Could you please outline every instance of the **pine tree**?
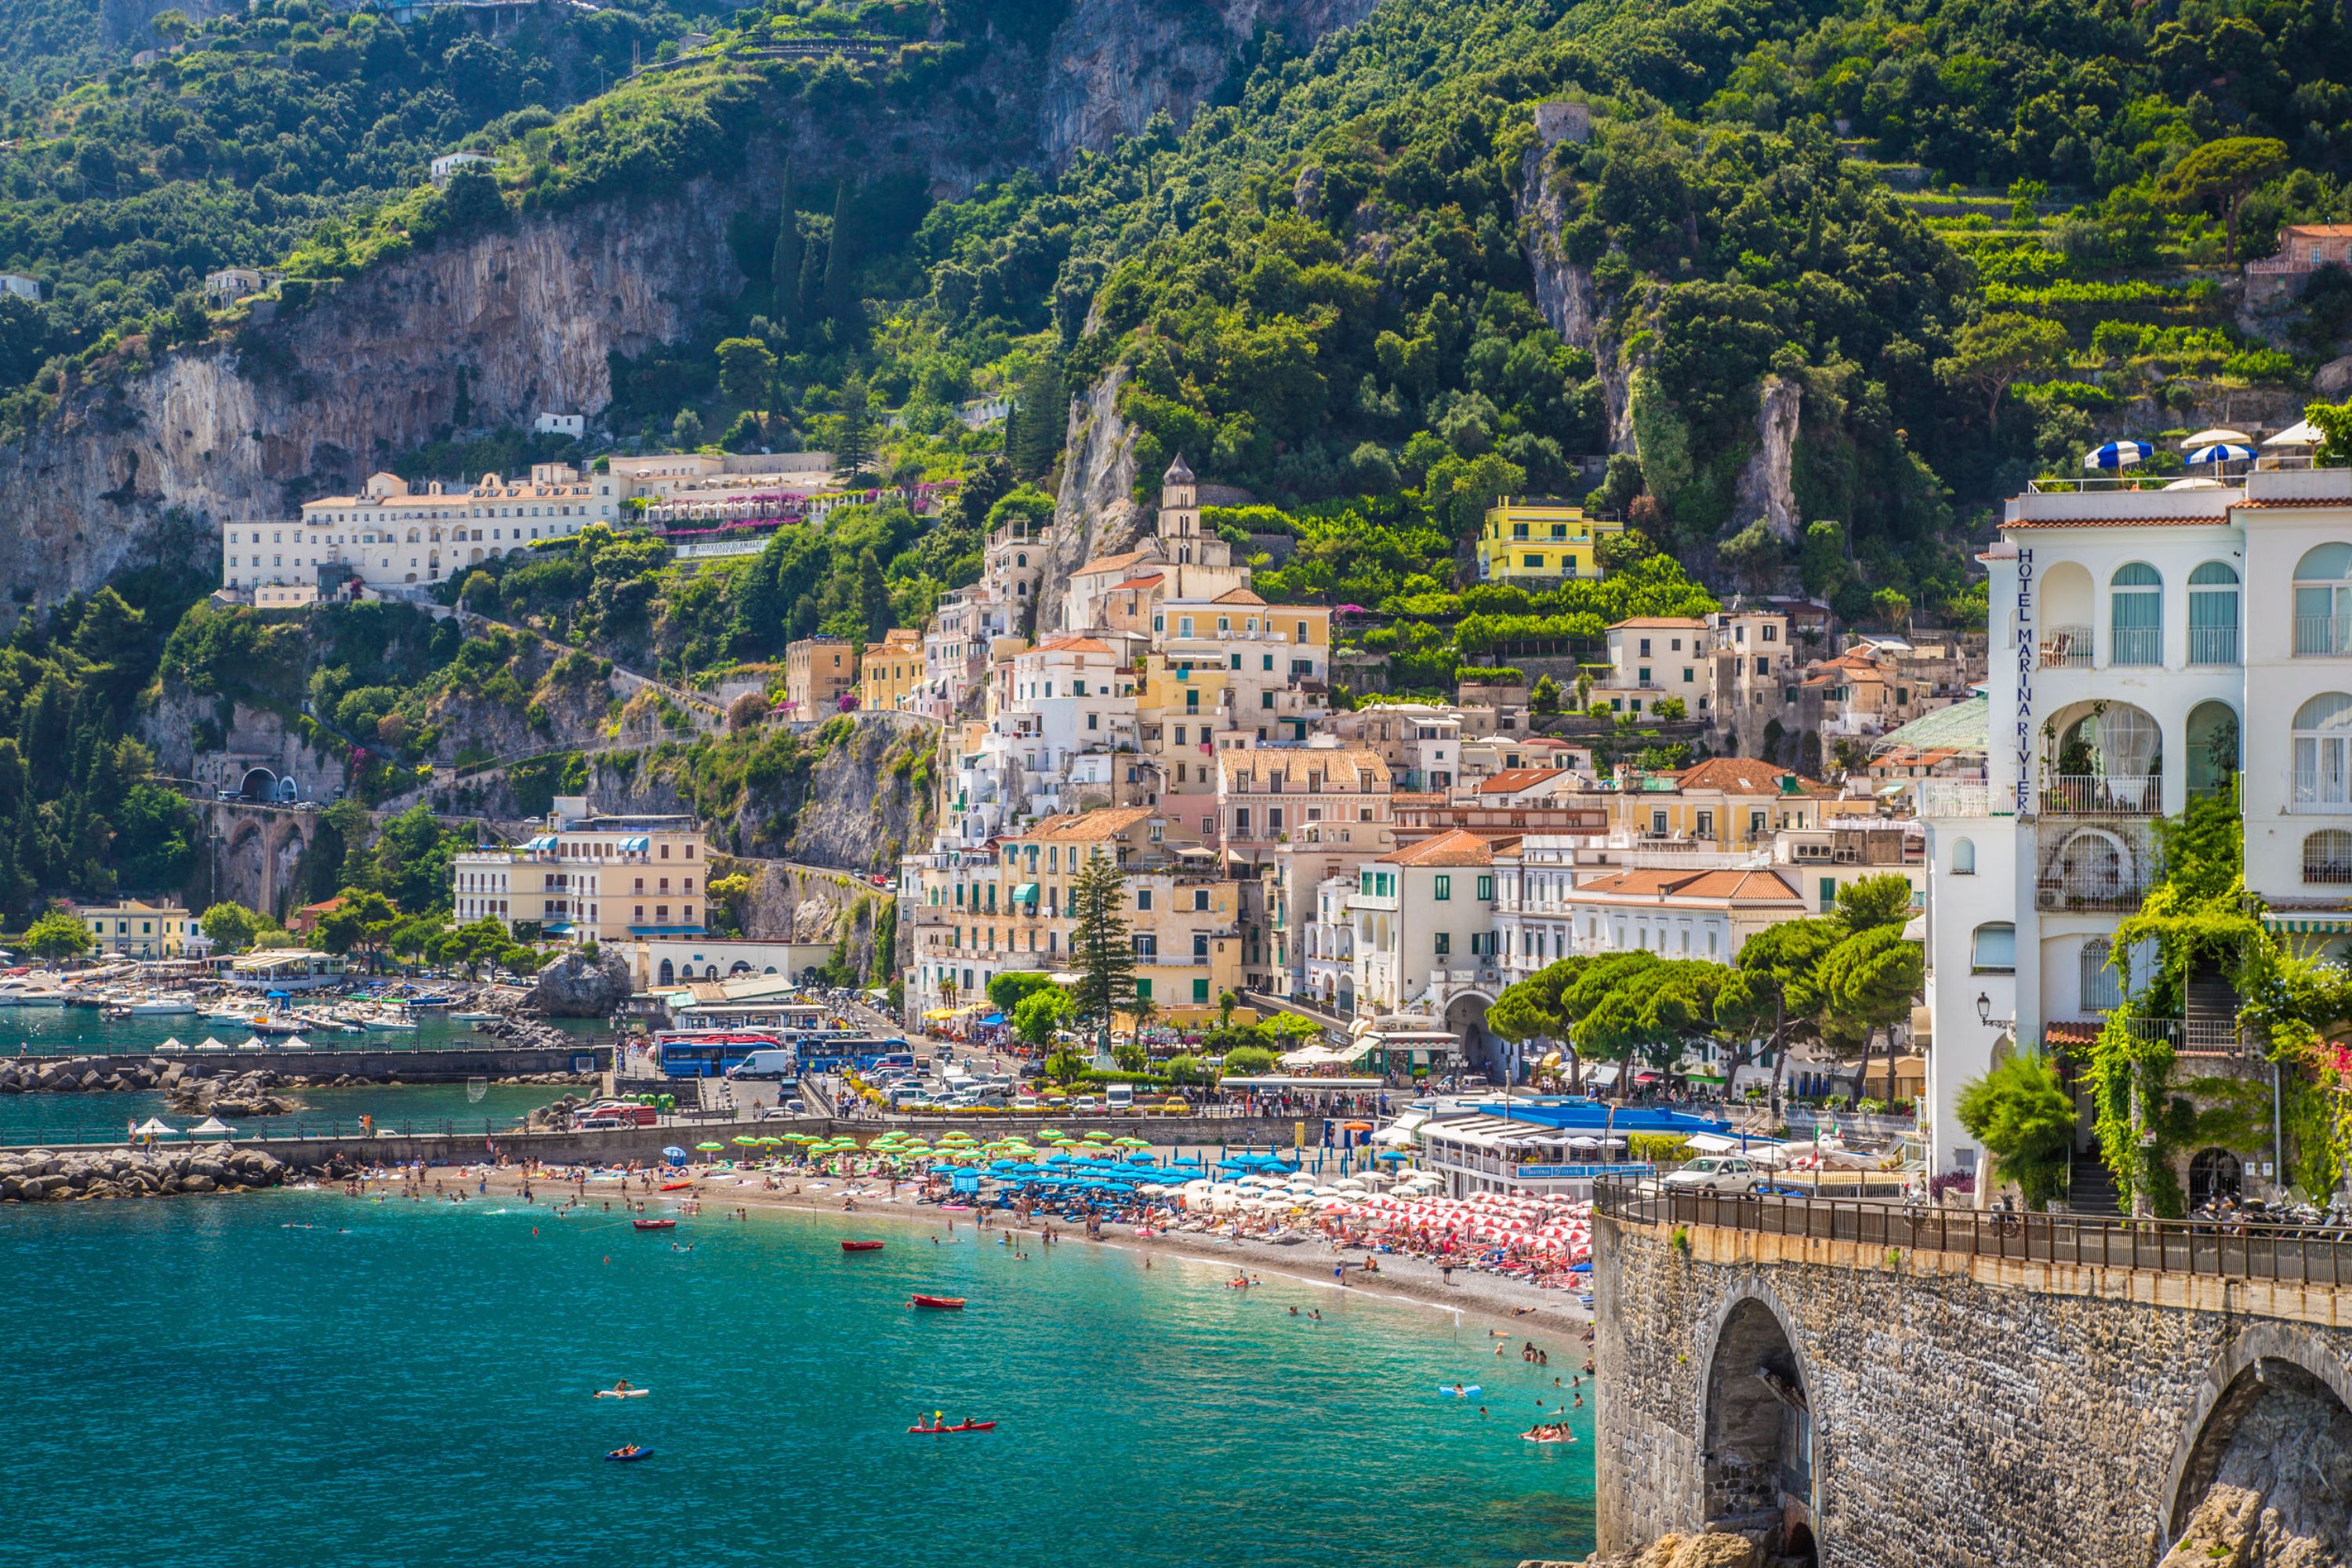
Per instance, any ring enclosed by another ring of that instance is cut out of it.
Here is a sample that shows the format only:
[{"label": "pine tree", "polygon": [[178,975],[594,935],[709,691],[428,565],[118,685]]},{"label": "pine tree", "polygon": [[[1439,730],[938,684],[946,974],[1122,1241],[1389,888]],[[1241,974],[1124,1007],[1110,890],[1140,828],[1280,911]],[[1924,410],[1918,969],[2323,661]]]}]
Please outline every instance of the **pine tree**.
[{"label": "pine tree", "polygon": [[1067,418],[1062,371],[1058,360],[1045,358],[1033,365],[1021,383],[1015,407],[1020,416],[1016,427],[1008,426],[1007,454],[1016,474],[1024,479],[1041,477],[1052,468],[1060,455]]},{"label": "pine tree", "polygon": [[793,199],[791,164],[788,159],[783,171],[778,235],[771,258],[772,313],[788,343],[797,341],[803,322],[801,285],[804,263],[804,247]]},{"label": "pine tree", "polygon": [[877,552],[869,546],[860,551],[857,564],[859,607],[867,640],[878,643],[890,628],[893,616],[889,588]]},{"label": "pine tree", "polygon": [[1109,855],[1098,853],[1089,859],[1071,884],[1069,900],[1075,921],[1071,935],[1071,956],[1079,977],[1072,994],[1077,1018],[1095,1025],[1100,1055],[1108,1055],[1113,1013],[1134,1010],[1137,1000],[1132,937],[1123,912],[1125,875]]}]

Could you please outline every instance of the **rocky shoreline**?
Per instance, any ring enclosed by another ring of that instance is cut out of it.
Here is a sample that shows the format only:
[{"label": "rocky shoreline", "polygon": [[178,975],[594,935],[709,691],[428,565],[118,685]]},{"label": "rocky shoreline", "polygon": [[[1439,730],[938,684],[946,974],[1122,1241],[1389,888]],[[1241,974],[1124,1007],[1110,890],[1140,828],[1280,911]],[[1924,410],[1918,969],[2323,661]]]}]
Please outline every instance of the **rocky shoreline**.
[{"label": "rocky shoreline", "polygon": [[241,1191],[280,1185],[294,1177],[294,1168],[265,1152],[223,1144],[156,1150],[53,1151],[38,1148],[0,1154],[0,1203],[51,1202]]},{"label": "rocky shoreline", "polygon": [[[215,1064],[150,1058],[122,1066],[100,1066],[105,1058],[0,1059],[0,1095],[39,1093],[115,1093],[161,1090],[168,1095],[173,1111],[252,1117],[285,1114],[301,1108],[299,1100],[277,1091],[318,1088],[398,1087],[404,1081],[395,1073],[378,1078],[362,1074],[321,1076],[282,1075],[268,1069],[238,1070],[231,1061],[218,1064],[222,1070],[208,1076],[204,1069]],[[598,1075],[551,1072],[500,1076],[490,1081],[502,1086],[575,1087],[597,1083]],[[543,1030],[560,1045],[566,1038],[558,1031],[524,1023],[502,1037],[538,1046],[535,1031]]]}]

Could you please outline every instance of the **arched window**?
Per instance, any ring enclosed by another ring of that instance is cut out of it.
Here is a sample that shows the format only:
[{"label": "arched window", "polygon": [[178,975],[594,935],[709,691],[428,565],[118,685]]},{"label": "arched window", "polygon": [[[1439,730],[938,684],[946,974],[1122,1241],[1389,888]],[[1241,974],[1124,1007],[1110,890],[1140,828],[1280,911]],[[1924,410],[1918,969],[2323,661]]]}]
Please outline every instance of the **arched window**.
[{"label": "arched window", "polygon": [[2118,569],[2111,580],[2111,664],[2118,666],[2153,666],[2161,664],[2162,579],[2154,568],[2143,563],[2131,563]]},{"label": "arched window", "polygon": [[1991,922],[1977,927],[1972,934],[1971,973],[2014,973],[2016,938],[2014,924],[2007,922]]},{"label": "arched window", "polygon": [[2081,1010],[2085,1014],[2105,1013],[2120,1006],[2123,1001],[2121,978],[2111,965],[2113,950],[2111,942],[2106,938],[2095,937],[2084,941],[2079,952],[2079,971]]},{"label": "arched window", "polygon": [[1957,876],[1974,875],[1976,870],[1976,854],[1972,840],[1963,837],[1955,840],[1951,857],[1951,872]]},{"label": "arched window", "polygon": [[2235,665],[2239,663],[2240,575],[2234,568],[2222,562],[2208,562],[2195,568],[2189,580],[2189,662],[2193,665]]},{"label": "arched window", "polygon": [[2313,548],[2301,558],[2294,571],[2294,653],[2298,656],[2338,656],[2352,652],[2352,543],[2335,542]]},{"label": "arched window", "polygon": [[2331,885],[2352,884],[2352,833],[2336,829],[2325,829],[2307,836],[2303,844],[2303,880],[2310,884]]},{"label": "arched window", "polygon": [[2330,692],[2313,697],[2297,710],[2293,721],[2294,768],[2293,809],[2308,811],[2341,811],[2352,807],[2352,696]]}]

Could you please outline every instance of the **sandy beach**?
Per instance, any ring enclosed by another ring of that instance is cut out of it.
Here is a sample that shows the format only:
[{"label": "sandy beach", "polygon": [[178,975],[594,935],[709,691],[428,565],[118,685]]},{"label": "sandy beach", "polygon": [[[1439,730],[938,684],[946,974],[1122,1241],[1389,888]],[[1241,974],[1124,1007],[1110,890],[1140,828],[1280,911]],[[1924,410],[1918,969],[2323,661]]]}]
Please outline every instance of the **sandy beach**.
[{"label": "sandy beach", "polygon": [[[1377,1256],[1378,1274],[1367,1276],[1359,1267],[1368,1255],[1362,1247],[1339,1248],[1319,1238],[1287,1245],[1184,1233],[1139,1236],[1127,1224],[1105,1222],[1098,1240],[1057,1220],[1052,1225],[1056,1245],[1091,1245],[1192,1258],[1256,1276],[1449,1310],[1489,1324],[1580,1336],[1591,1319],[1572,1290],[1541,1289],[1517,1280],[1457,1266],[1450,1284],[1432,1260],[1397,1254]],[[842,1178],[790,1174],[780,1177],[786,1190],[768,1190],[761,1174],[724,1172],[698,1178],[694,1189],[664,1194],[630,1188],[630,1202],[698,1197],[707,1213],[731,1208],[844,1215]],[[854,1213],[859,1220],[929,1228],[975,1229],[981,1214],[912,1202],[915,1184],[906,1183],[898,1197],[860,1196]],[[520,1197],[526,1184],[520,1171],[444,1167],[426,1170],[426,1192],[436,1181],[469,1188],[486,1176],[490,1193]],[[557,1205],[579,1193],[576,1184],[551,1177],[534,1177],[530,1181],[537,1202]],[[1035,1236],[1045,1226],[1040,1218],[1020,1226],[1002,1211],[990,1211],[988,1230]],[[590,1179],[585,1201],[595,1205],[620,1195],[618,1183]],[[370,1194],[400,1190],[397,1175],[368,1182]],[[1333,1268],[1347,1263],[1344,1286],[1335,1279]],[[1581,1355],[1562,1358],[1580,1367]]]}]

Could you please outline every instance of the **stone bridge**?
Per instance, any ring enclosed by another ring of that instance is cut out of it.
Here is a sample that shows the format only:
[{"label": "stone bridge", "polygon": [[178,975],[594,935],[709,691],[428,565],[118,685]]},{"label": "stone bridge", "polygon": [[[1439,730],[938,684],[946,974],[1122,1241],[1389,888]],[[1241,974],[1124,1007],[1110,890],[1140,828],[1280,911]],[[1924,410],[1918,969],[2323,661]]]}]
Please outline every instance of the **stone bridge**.
[{"label": "stone bridge", "polygon": [[294,870],[318,834],[320,814],[314,806],[275,804],[255,799],[221,800],[198,798],[194,802],[207,834],[212,899],[236,901],[283,917],[285,896],[292,891]]},{"label": "stone bridge", "polygon": [[2192,1533],[2172,1563],[2337,1563],[2352,1561],[2352,1240],[2216,1234],[2182,1226],[1800,1199],[1654,1193],[1603,1183],[1594,1214],[1597,1526],[1603,1552],[1628,1552],[1664,1534],[1717,1528],[1764,1542],[1766,1562],[1883,1568],[2021,1568],[2028,1563],[2148,1568]]}]

